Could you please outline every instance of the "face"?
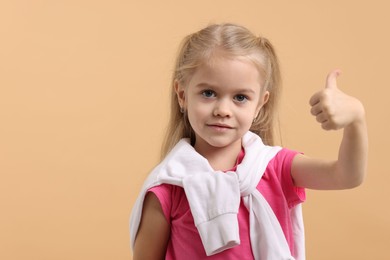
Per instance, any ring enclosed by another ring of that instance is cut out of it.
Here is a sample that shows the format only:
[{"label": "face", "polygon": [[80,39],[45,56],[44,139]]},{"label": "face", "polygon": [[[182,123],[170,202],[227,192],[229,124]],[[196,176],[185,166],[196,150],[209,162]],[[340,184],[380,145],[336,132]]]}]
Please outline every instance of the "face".
[{"label": "face", "polygon": [[211,65],[204,64],[198,68],[186,86],[175,85],[176,91],[180,105],[187,111],[189,121],[195,133],[196,139],[194,148],[199,152],[217,148],[241,149],[241,137],[249,130],[254,119],[268,99],[269,93],[262,90],[261,85],[262,79],[255,65],[248,60],[242,59],[234,59],[216,58]]}]

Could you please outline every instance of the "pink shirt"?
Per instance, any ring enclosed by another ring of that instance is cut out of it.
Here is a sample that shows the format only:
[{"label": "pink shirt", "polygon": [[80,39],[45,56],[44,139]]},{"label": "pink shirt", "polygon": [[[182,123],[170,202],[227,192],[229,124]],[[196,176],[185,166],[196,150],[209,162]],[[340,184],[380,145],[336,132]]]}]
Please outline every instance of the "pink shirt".
[{"label": "pink shirt", "polygon": [[[249,217],[247,209],[241,201],[238,216],[240,237],[241,243],[237,246],[212,256],[207,257],[198,232],[194,224],[193,218],[183,188],[174,185],[162,184],[148,190],[155,194],[160,201],[162,209],[167,220],[171,225],[171,235],[166,254],[166,259],[185,259],[189,257],[193,259],[254,259],[251,247],[249,233]],[[257,188],[270,205],[279,221],[285,236],[293,255],[294,244],[290,214],[290,209],[305,200],[305,190],[294,186],[291,176],[291,167],[292,161],[297,152],[286,149],[282,149],[269,163],[265,172]],[[240,163],[245,155],[243,149],[238,158],[238,163]]]}]

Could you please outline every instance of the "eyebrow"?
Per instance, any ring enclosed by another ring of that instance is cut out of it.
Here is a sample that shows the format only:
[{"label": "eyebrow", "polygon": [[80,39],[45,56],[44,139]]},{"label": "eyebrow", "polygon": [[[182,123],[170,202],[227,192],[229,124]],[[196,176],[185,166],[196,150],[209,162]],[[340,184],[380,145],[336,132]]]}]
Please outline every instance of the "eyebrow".
[{"label": "eyebrow", "polygon": [[[220,87],[207,83],[203,82],[198,84],[194,87],[201,88],[206,88],[217,89]],[[254,94],[256,93],[253,89],[247,88],[239,88],[234,92],[241,93],[250,93]]]}]

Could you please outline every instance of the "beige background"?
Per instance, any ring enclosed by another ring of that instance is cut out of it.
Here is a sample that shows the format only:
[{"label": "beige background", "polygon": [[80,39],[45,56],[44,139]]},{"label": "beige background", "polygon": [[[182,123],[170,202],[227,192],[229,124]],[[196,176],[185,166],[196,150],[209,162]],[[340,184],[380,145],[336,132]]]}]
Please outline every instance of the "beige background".
[{"label": "beige background", "polygon": [[0,259],[20,260],[71,259],[130,259],[128,220],[131,208],[146,174],[158,161],[158,154],[168,112],[168,93],[171,70],[178,43],[183,36],[213,22],[237,22],[269,38],[277,48],[283,68],[284,90],[282,113],[282,129],[283,145],[315,157],[332,158],[336,157],[341,132],[323,132],[309,112],[308,100],[313,93],[324,86],[325,76],[333,68],[341,68],[343,73],[339,80],[340,88],[362,100],[366,107],[370,142],[369,175],[362,188],[346,191],[308,191],[308,200],[304,207],[307,236],[307,259],[386,259],[390,244],[389,173],[387,148],[390,144],[389,101],[389,74],[390,46],[388,5],[385,0],[359,1],[233,1],[229,0],[197,1],[101,1],[83,0],[39,1],[0,1]]}]

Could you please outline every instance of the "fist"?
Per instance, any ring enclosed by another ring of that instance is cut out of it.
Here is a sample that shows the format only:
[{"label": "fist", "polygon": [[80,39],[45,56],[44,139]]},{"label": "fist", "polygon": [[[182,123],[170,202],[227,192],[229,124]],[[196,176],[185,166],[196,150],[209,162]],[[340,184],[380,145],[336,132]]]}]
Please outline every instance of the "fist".
[{"label": "fist", "polygon": [[364,118],[364,108],[359,100],[342,92],[337,85],[337,78],[340,74],[340,70],[334,70],[327,75],[325,88],[313,95],[310,100],[311,109],[311,113],[321,125],[324,130],[337,130],[348,126]]}]

